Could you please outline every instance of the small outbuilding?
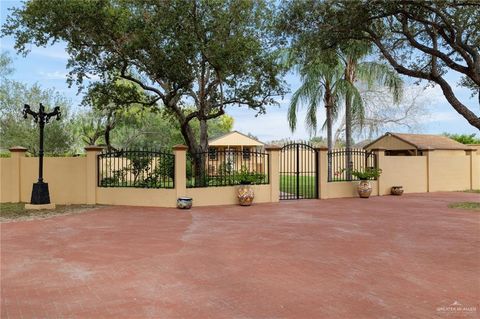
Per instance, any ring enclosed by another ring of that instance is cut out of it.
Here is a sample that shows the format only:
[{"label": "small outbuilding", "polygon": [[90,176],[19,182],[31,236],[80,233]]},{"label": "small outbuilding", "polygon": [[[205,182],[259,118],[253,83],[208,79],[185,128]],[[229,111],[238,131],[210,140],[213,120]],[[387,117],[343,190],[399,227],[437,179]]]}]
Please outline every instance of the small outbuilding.
[{"label": "small outbuilding", "polygon": [[422,134],[417,134],[395,133],[388,132],[384,135],[363,147],[367,150],[378,149],[385,149],[385,155],[390,156],[422,156],[425,151],[437,150],[448,151],[453,154],[456,153],[465,155],[465,151],[472,151],[472,147],[468,146],[442,135]]},{"label": "small outbuilding", "polygon": [[221,167],[228,167],[234,170],[240,169],[243,165],[255,171],[262,172],[265,168],[264,158],[256,153],[264,151],[265,144],[252,137],[236,131],[233,131],[209,140],[208,163],[209,170],[212,174],[216,174]]},{"label": "small outbuilding", "polygon": [[208,141],[209,147],[218,150],[224,150],[249,151],[253,151],[262,149],[266,145],[256,139],[244,134],[237,131],[232,131],[220,136],[213,138]]}]

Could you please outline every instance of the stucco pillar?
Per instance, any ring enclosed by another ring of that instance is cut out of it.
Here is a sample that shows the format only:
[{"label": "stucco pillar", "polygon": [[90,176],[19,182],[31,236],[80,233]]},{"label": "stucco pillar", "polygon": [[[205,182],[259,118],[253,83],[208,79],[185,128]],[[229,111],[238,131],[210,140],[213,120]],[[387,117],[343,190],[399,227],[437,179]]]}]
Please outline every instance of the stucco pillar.
[{"label": "stucco pillar", "polygon": [[427,181],[426,186],[427,184],[427,192],[429,192],[433,191],[433,187],[431,177],[432,177],[431,172],[432,165],[431,164],[432,159],[433,155],[433,150],[425,150],[423,151],[426,157],[426,170],[427,174],[426,175]]},{"label": "stucco pillar", "polygon": [[27,148],[17,146],[9,149],[11,155],[11,159],[13,163],[12,170],[11,174],[12,178],[10,186],[12,190],[12,202],[21,202],[21,159],[26,156]]},{"label": "stucco pillar", "polygon": [[187,166],[186,160],[186,156],[187,146],[183,145],[174,145],[173,149],[175,157],[175,169],[174,182],[176,193],[176,198],[186,196],[186,164]]},{"label": "stucco pillar", "polygon": [[[376,154],[377,160],[377,168],[383,171],[385,169],[383,168],[385,153],[385,149],[383,148],[376,148],[371,150]],[[384,189],[383,191],[384,185],[382,178],[382,174],[380,174],[380,175],[377,179],[377,195],[380,196],[385,194]]]},{"label": "stucco pillar", "polygon": [[93,145],[85,147],[86,155],[86,204],[96,204],[96,191],[98,179],[98,169],[97,164],[98,166],[97,156],[103,149],[103,147]]},{"label": "stucco pillar", "polygon": [[265,149],[269,155],[269,168],[268,173],[270,188],[270,202],[279,202],[280,196],[280,153],[281,147],[274,145],[269,145],[265,147]]},{"label": "stucco pillar", "polygon": [[320,147],[315,149],[317,151],[318,161],[317,173],[319,174],[318,183],[319,199],[327,199],[328,197],[328,147]]},{"label": "stucco pillar", "polygon": [[480,189],[480,150],[470,150],[466,152],[470,157],[470,189],[472,190],[476,189]]}]

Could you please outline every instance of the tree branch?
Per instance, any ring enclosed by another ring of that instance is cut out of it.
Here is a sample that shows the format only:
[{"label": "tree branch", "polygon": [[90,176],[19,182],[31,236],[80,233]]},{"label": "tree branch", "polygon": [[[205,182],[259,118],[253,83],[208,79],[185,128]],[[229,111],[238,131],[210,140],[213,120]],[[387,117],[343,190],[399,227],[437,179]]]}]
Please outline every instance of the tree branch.
[{"label": "tree branch", "polygon": [[439,75],[433,75],[432,73],[428,73],[412,70],[405,67],[399,64],[382,43],[376,34],[371,30],[366,30],[372,38],[372,40],[392,66],[396,71],[402,74],[435,82],[440,86],[447,100],[459,114],[463,116],[470,124],[480,129],[480,118],[476,115],[457,99],[450,85]]},{"label": "tree branch", "polygon": [[137,84],[145,90],[148,91],[156,93],[161,99],[165,99],[165,95],[159,90],[156,88],[146,85],[141,81],[137,79],[130,75],[128,75],[126,74],[127,66],[125,63],[121,70],[120,77],[124,78],[124,79],[128,80]]}]

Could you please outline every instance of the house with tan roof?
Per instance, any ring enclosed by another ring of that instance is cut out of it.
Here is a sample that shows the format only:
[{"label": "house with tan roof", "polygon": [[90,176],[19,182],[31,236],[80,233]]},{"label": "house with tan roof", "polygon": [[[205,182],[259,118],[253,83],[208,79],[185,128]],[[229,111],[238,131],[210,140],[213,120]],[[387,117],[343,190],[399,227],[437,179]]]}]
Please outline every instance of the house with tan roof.
[{"label": "house with tan roof", "polygon": [[473,149],[471,146],[465,145],[443,135],[395,133],[388,132],[386,134],[364,146],[364,149],[370,150],[377,149],[384,149],[387,156],[422,156],[425,151],[440,151],[454,155],[465,155],[465,151],[469,151]]},{"label": "house with tan roof", "polygon": [[226,166],[227,168],[233,170],[237,170],[244,166],[254,171],[258,171],[259,172],[264,170],[265,160],[258,158],[263,155],[258,153],[264,151],[265,143],[240,132],[236,131],[232,131],[220,136],[213,138],[208,141],[209,146],[208,163],[209,171],[214,173]]}]

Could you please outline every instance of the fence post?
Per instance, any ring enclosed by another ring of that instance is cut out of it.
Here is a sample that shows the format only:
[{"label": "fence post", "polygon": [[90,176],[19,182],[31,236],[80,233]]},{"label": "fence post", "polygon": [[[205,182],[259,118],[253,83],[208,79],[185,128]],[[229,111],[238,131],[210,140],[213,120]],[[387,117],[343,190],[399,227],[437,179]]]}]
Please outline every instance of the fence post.
[{"label": "fence post", "polygon": [[318,164],[317,171],[319,175],[318,183],[319,199],[328,199],[328,147],[318,147],[314,149],[318,152]]},{"label": "fence post", "polygon": [[280,196],[280,169],[279,165],[280,159],[280,153],[281,147],[274,145],[268,145],[264,147],[268,154],[269,160],[269,164],[268,162],[269,168],[268,172],[269,182],[271,191],[270,202],[279,202]]},{"label": "fence post", "polygon": [[175,165],[174,184],[176,192],[176,198],[181,197],[186,195],[186,156],[187,146],[181,144],[173,146],[173,148],[175,159]]},{"label": "fence post", "polygon": [[17,146],[9,149],[11,153],[11,159],[13,162],[12,175],[13,179],[12,180],[10,186],[13,191],[12,194],[12,202],[21,202],[21,158],[25,157],[26,151],[27,153],[27,148]]},{"label": "fence post", "polygon": [[480,152],[480,148],[476,149],[468,150],[467,153],[470,157],[470,190],[480,189],[480,155],[479,157]]},{"label": "fence post", "polygon": [[94,145],[90,145],[85,147],[86,155],[86,204],[96,204],[96,192],[98,176],[97,157],[98,153],[100,153],[103,149],[103,147]]},{"label": "fence post", "polygon": [[[385,152],[385,148],[376,148],[371,150],[376,154],[376,168],[383,170],[382,167],[384,163]],[[382,189],[383,185],[382,174],[380,174],[380,175],[377,179],[377,195],[379,196],[384,195],[384,191]]]}]

